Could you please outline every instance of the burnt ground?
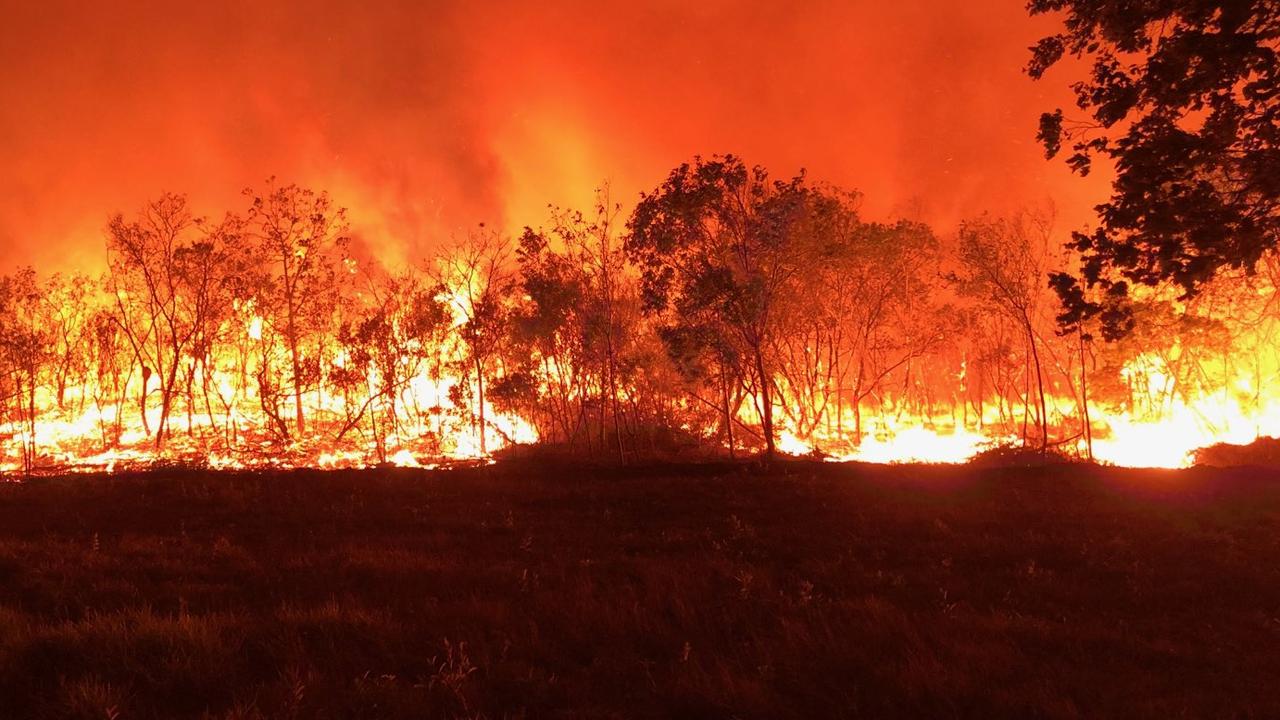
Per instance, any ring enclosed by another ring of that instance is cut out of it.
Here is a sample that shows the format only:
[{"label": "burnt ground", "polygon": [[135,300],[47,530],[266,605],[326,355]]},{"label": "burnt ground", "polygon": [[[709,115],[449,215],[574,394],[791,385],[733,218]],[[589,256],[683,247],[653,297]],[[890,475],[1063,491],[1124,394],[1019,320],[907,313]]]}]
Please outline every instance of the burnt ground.
[{"label": "burnt ground", "polygon": [[1171,717],[1280,717],[1280,473],[1258,470],[1131,471],[1074,466],[1022,469],[782,465],[766,471],[740,466],[666,466],[622,471],[513,461],[488,468],[439,472],[387,471],[232,474],[159,472],[131,477],[79,477],[0,485],[0,718],[468,718]]}]

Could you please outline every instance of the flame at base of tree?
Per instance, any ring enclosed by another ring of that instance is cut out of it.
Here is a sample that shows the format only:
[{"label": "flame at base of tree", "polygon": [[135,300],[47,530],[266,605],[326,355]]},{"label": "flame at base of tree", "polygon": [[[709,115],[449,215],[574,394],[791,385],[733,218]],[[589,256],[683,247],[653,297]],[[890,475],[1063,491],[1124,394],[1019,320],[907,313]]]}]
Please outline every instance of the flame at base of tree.
[{"label": "flame at base of tree", "polygon": [[[1134,416],[1119,411],[1094,424],[1092,455],[1096,462],[1123,467],[1175,469],[1192,466],[1197,451],[1218,444],[1246,445],[1263,437],[1280,437],[1280,406],[1272,404],[1268,411],[1248,413],[1241,405],[1220,395],[1200,399],[1192,405],[1178,402],[1159,415]],[[947,424],[950,419],[933,418],[927,423],[905,418],[862,437],[860,443],[853,437],[812,436],[805,440],[784,429],[777,447],[788,455],[819,457],[828,462],[907,463],[965,463],[987,451],[1023,445],[1018,434]],[[1084,459],[1090,455],[1086,440],[1081,438],[1077,415],[1064,416],[1054,423],[1068,439],[1052,446],[1054,456]],[[1070,401],[1063,400],[1059,407],[1070,408]],[[1102,414],[1102,408],[1094,408],[1095,413]]]},{"label": "flame at base of tree", "polygon": [[107,469],[166,462],[222,468],[264,466],[350,467],[385,464],[421,467],[445,461],[484,459],[507,444],[536,442],[537,432],[517,415],[497,410],[484,395],[485,383],[503,374],[484,350],[487,334],[475,317],[497,291],[483,252],[393,278],[374,262],[359,262],[350,254],[343,213],[323,194],[274,184],[268,193],[254,197],[249,214],[214,225],[191,215],[182,196],[166,195],[146,206],[135,221],[116,216],[108,225],[109,272],[100,280],[55,277],[42,284],[30,270],[0,279],[0,397],[7,427],[0,432],[0,471]]},{"label": "flame at base of tree", "polygon": [[[432,389],[420,395],[403,394],[401,401],[412,410],[401,410],[394,429],[375,439],[368,430],[351,433],[342,442],[333,439],[347,421],[338,399],[317,393],[307,400],[315,433],[305,441],[280,444],[252,430],[253,397],[244,398],[244,407],[223,418],[192,414],[189,427],[183,410],[163,451],[156,451],[153,437],[140,431],[137,415],[115,406],[91,409],[77,416],[52,410],[42,413],[33,437],[13,423],[5,430],[0,472],[22,473],[24,446],[36,449],[32,467],[72,471],[114,470],[160,463],[179,463],[216,469],[267,467],[357,468],[378,465],[428,468],[453,461],[483,459],[507,445],[538,442],[537,431],[526,419],[488,409],[487,452],[481,454],[473,408],[453,405],[449,399],[451,385],[423,381],[413,390]],[[1093,456],[1098,461],[1119,466],[1177,468],[1191,464],[1195,450],[1218,443],[1246,444],[1262,436],[1280,436],[1280,401],[1269,399],[1258,406],[1249,401],[1254,390],[1242,381],[1231,393],[1224,390],[1189,401],[1175,398],[1138,413],[1094,408]],[[802,439],[786,428],[779,431],[778,450],[794,456],[820,456],[823,460],[880,463],[964,463],[987,449],[1021,443],[1015,429],[991,414],[981,425],[972,418],[967,426],[960,411],[923,418],[893,412],[891,408],[863,408],[869,429],[861,437],[817,431]],[[1060,452],[1083,458],[1087,452],[1074,402],[1065,398],[1051,399],[1052,424],[1067,440],[1054,446]],[[227,442],[226,422],[244,424],[234,441]],[[64,404],[72,408],[82,402],[79,390],[66,395]],[[747,437],[737,442],[755,450],[760,444]],[[152,426],[158,421],[158,407],[148,410]],[[743,426],[759,429],[746,412]],[[41,397],[38,405],[52,404],[52,398]],[[128,428],[115,434],[117,425]]]},{"label": "flame at base of tree", "polygon": [[[31,270],[0,278],[0,473],[95,470],[169,463],[219,468],[429,466],[460,460],[487,460],[504,447],[538,442],[621,461],[694,449],[742,456],[766,450],[838,461],[954,463],[1009,448],[1130,466],[1185,467],[1199,448],[1280,434],[1280,265],[1270,255],[1256,274],[1225,276],[1188,302],[1156,289],[1132,294],[1135,333],[1116,343],[1093,342],[1094,327],[1059,328],[1047,277],[1073,261],[1056,257],[1046,224],[1033,216],[971,221],[943,240],[919,222],[869,223],[858,217],[856,195],[806,183],[803,175],[780,184],[728,157],[711,164],[683,167],[633,214],[626,246],[606,195],[593,217],[557,210],[548,231],[526,231],[516,244],[492,231],[475,232],[423,267],[393,275],[346,237],[342,214],[325,196],[290,186],[253,196],[249,212],[214,223],[192,217],[181,196],[163,196],[129,222],[117,215],[108,225],[109,270],[100,278],[38,278]],[[731,202],[685,207],[690,198]]]},{"label": "flame at base of tree", "polygon": [[[73,388],[64,393],[62,411],[46,391],[37,392],[38,419],[33,430],[24,423],[11,423],[0,431],[0,472],[19,473],[29,470],[106,471],[167,463],[223,469],[265,467],[355,468],[377,465],[424,468],[457,461],[486,459],[504,446],[537,442],[536,430],[521,418],[487,408],[485,430],[487,452],[481,452],[476,407],[468,404],[457,386],[466,379],[437,382],[423,376],[395,397],[394,413],[389,396],[360,409],[366,417],[352,429],[353,416],[345,401],[328,390],[308,393],[304,400],[310,429],[304,438],[283,440],[261,430],[267,424],[254,391],[248,390],[222,415],[209,415],[205,409],[175,408],[177,416],[162,447],[157,450],[155,437],[142,429],[141,411],[135,406],[93,405],[93,389]],[[158,428],[161,409],[153,403],[146,409],[147,425]],[[377,378],[369,379],[376,389]]]},{"label": "flame at base of tree", "polygon": [[[1246,445],[1263,437],[1280,437],[1280,399],[1257,399],[1243,380],[1232,392],[1221,390],[1190,400],[1170,396],[1161,407],[1137,411],[1098,406],[1093,408],[1092,450],[1081,429],[1081,414],[1071,398],[1051,397],[1051,427],[1062,440],[1051,445],[1055,455],[1084,459],[1091,455],[1097,462],[1123,467],[1176,469],[1193,465],[1197,451],[1218,444]],[[872,423],[877,427],[860,438],[820,433],[803,440],[788,430],[782,429],[778,449],[790,455],[819,457],[830,462],[850,461],[876,463],[964,463],[989,450],[1025,444],[1015,429],[990,417],[985,427],[962,424],[955,415],[925,418],[903,416]]]},{"label": "flame at base of tree", "polygon": [[[11,419],[0,435],[0,471],[10,473],[42,468],[69,471],[113,470],[162,463],[177,463],[214,468],[291,467],[346,468],[373,466],[431,467],[452,461],[484,459],[505,446],[538,442],[536,426],[518,415],[486,406],[486,451],[481,451],[476,408],[465,377],[434,379],[425,371],[406,380],[395,394],[381,394],[376,371],[366,377],[366,393],[359,398],[362,419],[353,426],[352,400],[331,387],[306,393],[304,399],[310,430],[304,439],[283,441],[261,429],[270,424],[255,388],[234,386],[232,378],[219,377],[217,404],[228,409],[220,415],[178,403],[165,445],[157,451],[154,436],[144,431],[139,404],[97,404],[105,389],[92,386],[66,388],[60,405],[47,387],[36,393],[38,421],[33,425]],[[1280,399],[1264,395],[1249,379],[1237,379],[1232,387],[1184,398],[1159,355],[1142,354],[1121,370],[1134,395],[1116,407],[1092,400],[1092,457],[1101,462],[1122,466],[1177,468],[1191,464],[1195,450],[1218,443],[1246,444],[1262,436],[1280,435]],[[829,417],[802,437],[786,426],[779,431],[778,450],[796,456],[816,456],[828,461],[962,463],[987,450],[1024,442],[1019,429],[1036,425],[1035,412],[1000,414],[1011,405],[1031,406],[1023,397],[1002,404],[989,397],[980,418],[972,407],[935,406],[927,416],[910,412],[907,403],[886,399],[881,405],[860,407],[862,435],[834,429],[854,427],[854,413],[846,407],[840,423]],[[1054,450],[1083,459],[1089,453],[1076,400],[1054,395],[1047,400]],[[739,416],[738,449],[759,450],[759,421],[745,405]],[[158,427],[161,409],[154,401],[147,404],[147,426]],[[694,429],[694,434],[712,438],[716,431],[712,425]],[[138,378],[123,394],[134,398],[141,390]],[[791,399],[778,400],[780,412]]]}]

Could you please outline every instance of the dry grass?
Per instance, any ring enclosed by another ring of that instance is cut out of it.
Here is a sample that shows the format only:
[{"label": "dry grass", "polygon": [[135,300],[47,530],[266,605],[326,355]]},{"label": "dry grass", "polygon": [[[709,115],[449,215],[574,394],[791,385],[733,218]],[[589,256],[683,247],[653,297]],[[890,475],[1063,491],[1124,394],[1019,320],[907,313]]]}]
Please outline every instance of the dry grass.
[{"label": "dry grass", "polygon": [[103,718],[984,717],[1280,717],[1280,652],[1280,476],[1256,471],[1135,472],[1075,466],[999,469],[782,465],[767,473],[734,466],[666,467],[617,471],[511,463],[487,469],[434,473],[159,474],[126,478],[76,478],[0,486],[0,718]]}]

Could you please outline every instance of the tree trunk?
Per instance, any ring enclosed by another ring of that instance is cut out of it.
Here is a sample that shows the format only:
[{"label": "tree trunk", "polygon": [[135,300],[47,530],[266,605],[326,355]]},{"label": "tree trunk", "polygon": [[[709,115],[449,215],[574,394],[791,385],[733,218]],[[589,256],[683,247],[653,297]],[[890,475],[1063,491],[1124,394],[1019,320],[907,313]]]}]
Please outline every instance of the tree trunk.
[{"label": "tree trunk", "polygon": [[855,445],[860,447],[862,440],[862,426],[861,403],[860,398],[855,398],[855,402],[853,406],[854,414],[854,423]]},{"label": "tree trunk", "polygon": [[771,379],[766,373],[762,352],[757,343],[754,350],[756,370],[760,386],[761,402],[761,412],[762,428],[766,445],[765,458],[772,458],[776,452],[773,424],[772,399],[770,389]]},{"label": "tree trunk", "polygon": [[1022,443],[1024,447],[1028,445],[1028,433],[1030,417],[1030,397],[1031,393],[1030,386],[1030,362],[1029,358],[1024,358],[1024,384],[1022,396],[1023,406],[1022,429]]},{"label": "tree trunk", "polygon": [[616,375],[616,366],[611,329],[607,336],[607,350],[611,408],[619,464],[625,464],[625,455],[619,418],[618,389]]},{"label": "tree trunk", "polygon": [[296,429],[300,440],[305,431],[305,424],[301,394],[302,386],[300,373],[301,367],[298,345],[298,341],[295,317],[295,290],[290,277],[288,261],[282,262],[284,286],[286,297],[286,328],[293,376]]},{"label": "tree trunk", "polygon": [[305,431],[305,425],[302,398],[302,387],[300,373],[301,369],[296,339],[291,338],[290,343],[292,371],[293,375],[296,427],[300,440]]},{"label": "tree trunk", "polygon": [[729,450],[730,458],[734,459],[736,455],[735,440],[733,432],[733,422],[731,413],[727,374],[722,363],[720,373],[725,429]]},{"label": "tree trunk", "polygon": [[164,385],[161,389],[161,412],[156,433],[155,444],[155,450],[161,450],[168,425],[168,420],[172,403],[174,386],[176,382],[178,365],[178,351],[175,347],[173,361],[168,372],[168,376],[164,381]]},{"label": "tree trunk", "polygon": [[206,354],[201,361],[201,386],[203,401],[210,426],[215,434],[221,434],[222,431],[218,428],[215,421],[210,398],[209,385],[208,355]]},{"label": "tree trunk", "polygon": [[143,364],[142,369],[142,377],[143,381],[139,401],[139,405],[142,424],[145,434],[150,435],[151,431],[146,413],[147,407],[147,386],[152,372],[150,368]]},{"label": "tree trunk", "polygon": [[1084,425],[1084,433],[1086,441],[1087,457],[1090,462],[1094,461],[1092,431],[1088,400],[1086,355],[1085,348],[1085,343],[1082,331],[1078,327],[1078,335],[1081,367],[1080,371],[1083,421]]},{"label": "tree trunk", "polygon": [[36,404],[35,400],[36,390],[36,378],[37,374],[35,370],[31,370],[27,390],[27,437],[24,443],[24,469],[28,474],[33,471],[36,457]]},{"label": "tree trunk", "polygon": [[1025,322],[1033,358],[1036,377],[1040,410],[1039,415],[1042,436],[1041,441],[1041,454],[1047,453],[1048,444],[1047,411],[1041,364],[1033,329],[1028,318]]},{"label": "tree trunk", "polygon": [[483,364],[480,357],[476,355],[474,361],[474,366],[476,374],[477,391],[478,423],[479,446],[481,455],[483,456],[487,455],[485,410],[485,406],[483,369]]}]

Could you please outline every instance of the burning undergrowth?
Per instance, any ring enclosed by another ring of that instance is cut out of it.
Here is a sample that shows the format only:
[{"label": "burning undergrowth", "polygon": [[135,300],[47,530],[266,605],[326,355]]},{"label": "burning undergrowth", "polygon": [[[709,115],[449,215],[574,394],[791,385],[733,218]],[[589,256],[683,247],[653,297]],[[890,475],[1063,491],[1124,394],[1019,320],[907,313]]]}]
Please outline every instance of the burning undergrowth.
[{"label": "burning undergrowth", "polygon": [[514,238],[482,226],[416,267],[389,270],[348,227],[344,211],[325,193],[274,184],[248,194],[248,209],[213,220],[197,216],[182,196],[165,194],[132,217],[114,216],[106,226],[108,270],[100,276],[48,277],[24,270],[0,281],[0,468],[8,472],[118,469],[170,463],[207,468],[421,466],[491,457],[502,448],[541,442],[575,456],[623,461],[706,452],[733,457],[765,451],[832,460],[998,464],[1082,459],[1120,465],[1176,467],[1230,456],[1215,443],[1247,443],[1280,430],[1274,272],[1222,278],[1191,301],[1176,301],[1156,290],[1133,300],[1134,333],[1117,343],[1096,343],[1092,326],[1059,327],[1047,276],[1077,260],[1059,257],[1049,224],[1036,213],[972,220],[944,237],[917,221],[870,222],[858,215],[858,195],[797,177],[779,180],[728,155],[681,166],[627,215],[603,193],[593,213],[554,210],[546,224]]}]

